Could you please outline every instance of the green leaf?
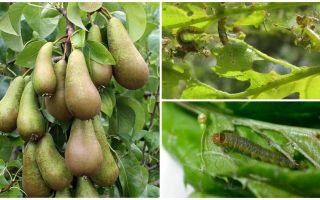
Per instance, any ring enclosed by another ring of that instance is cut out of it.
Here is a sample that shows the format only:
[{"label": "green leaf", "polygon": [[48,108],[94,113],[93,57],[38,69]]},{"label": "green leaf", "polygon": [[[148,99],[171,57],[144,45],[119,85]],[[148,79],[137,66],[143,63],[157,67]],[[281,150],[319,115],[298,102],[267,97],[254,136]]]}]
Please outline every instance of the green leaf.
[{"label": "green leaf", "polygon": [[13,184],[11,188],[7,191],[3,193],[0,193],[0,197],[3,198],[19,198],[23,197],[22,193],[20,189],[20,187],[18,183],[14,183],[16,184]]},{"label": "green leaf", "polygon": [[[163,3],[162,6],[162,26],[164,30],[170,27],[193,20],[196,20],[207,16],[205,9],[204,9],[200,7],[195,4],[186,4],[186,8],[185,10],[178,7],[171,3]],[[199,23],[192,25],[197,27],[202,28],[210,23],[211,22],[201,22],[203,23]],[[192,13],[191,17],[188,12],[192,12]]]},{"label": "green leaf", "polygon": [[86,41],[86,47],[89,48],[91,57],[91,59],[99,63],[103,64],[107,64],[114,65],[116,64],[114,59],[110,52],[108,50],[104,45],[99,42],[93,41]]},{"label": "green leaf", "polygon": [[11,5],[10,4],[9,12],[8,10],[12,26],[14,29],[16,33],[18,33],[19,37],[21,34],[21,16],[26,5],[26,3],[15,3]]},{"label": "green leaf", "polygon": [[120,103],[117,98],[116,103],[116,111],[113,111],[113,114],[111,119],[110,120],[110,129],[111,133],[118,135],[123,139],[126,141],[130,141],[132,137],[132,133],[134,129],[135,119],[135,114],[133,110],[127,105]]},{"label": "green leaf", "polygon": [[151,132],[147,133],[144,137],[145,140],[149,150],[152,152],[159,149],[160,141],[160,137],[158,132]]},{"label": "green leaf", "polygon": [[140,197],[141,198],[159,198],[160,188],[156,186],[148,184],[145,190]]},{"label": "green leaf", "polygon": [[81,29],[76,31],[72,34],[71,41],[73,48],[81,48],[85,46],[86,33],[85,30]]},{"label": "green leaf", "polygon": [[34,67],[37,56],[40,49],[45,43],[45,41],[41,40],[42,41],[36,40],[38,41],[33,41],[27,44],[27,46],[17,55],[16,59],[15,64],[21,67],[29,68],[33,68]]},{"label": "green leaf", "polygon": [[101,2],[79,2],[78,5],[80,9],[86,12],[93,12],[101,8],[103,3]]},{"label": "green leaf", "polygon": [[3,32],[2,31],[1,35],[4,40],[5,41],[7,46],[14,51],[19,52],[23,49],[24,46],[23,45],[22,37],[20,36],[18,36],[10,34]]},{"label": "green leaf", "polygon": [[223,74],[229,71],[243,71],[250,70],[252,67],[254,54],[249,50],[245,44],[241,43],[229,43],[223,47],[219,53],[217,57],[217,63],[215,67],[215,71],[220,74]]},{"label": "green leaf", "polygon": [[294,93],[298,93],[300,99],[319,99],[320,97],[320,89],[318,86],[320,83],[320,79],[319,75],[313,75],[297,81],[289,82],[291,83],[281,85],[254,96],[249,97],[251,98],[262,99],[279,99],[284,98]]},{"label": "green leaf", "polygon": [[81,19],[81,15],[80,17],[81,11],[79,7],[78,8],[78,3],[76,2],[69,2],[67,8],[67,14],[68,12],[67,16],[70,21],[77,26],[85,30],[87,30],[83,24],[82,20]]},{"label": "green leaf", "polygon": [[129,154],[122,158],[121,157],[120,166],[120,174],[119,178],[121,183],[124,194],[128,197],[137,197],[141,195],[145,189],[147,185],[148,181],[148,171],[145,167],[141,166],[139,161],[138,161],[134,155],[130,154]]},{"label": "green leaf", "polygon": [[187,86],[185,90],[183,92],[181,98],[188,99],[197,99],[201,98],[202,99],[221,98],[219,97],[224,93],[210,86],[195,80],[191,80],[187,82]]},{"label": "green leaf", "polygon": [[14,29],[11,23],[11,21],[8,13],[7,13],[3,15],[0,20],[0,30],[6,33],[10,34],[15,35],[17,36],[18,34]]},{"label": "green leaf", "polygon": [[129,35],[133,42],[139,40],[144,33],[146,28],[147,22],[146,18],[146,14],[143,5],[140,3],[120,3],[126,14],[126,25]]},{"label": "green leaf", "polygon": [[162,98],[167,99],[176,98],[180,98],[181,95],[183,90],[184,89],[183,84],[188,78],[188,74],[187,73],[178,71],[174,69],[170,66],[166,66],[166,64],[167,63],[163,62],[162,73]]},{"label": "green leaf", "polygon": [[101,107],[101,111],[107,115],[109,117],[111,117],[112,116],[114,107],[116,103],[116,100],[115,95],[111,88],[105,88],[101,94],[100,93],[102,103]]},{"label": "green leaf", "polygon": [[51,34],[56,28],[58,26],[59,18],[60,20],[60,15],[57,16],[52,18],[46,18],[46,16],[42,16],[43,8],[35,5],[29,4],[27,4],[24,9],[23,11],[23,15],[25,16],[27,22],[31,28],[39,34],[41,38],[44,38]]},{"label": "green leaf", "polygon": [[256,197],[261,198],[275,198],[273,197],[282,198],[298,198],[301,196],[296,195],[284,190],[273,186],[262,182],[260,181],[253,180],[249,180],[247,183],[248,188],[254,193]]},{"label": "green leaf", "polygon": [[145,123],[145,115],[144,110],[141,104],[135,99],[131,97],[126,97],[122,96],[117,99],[117,103],[121,104],[119,105],[127,106],[131,109],[133,110],[135,116],[134,119],[134,134],[140,131],[143,127]]},{"label": "green leaf", "polygon": [[248,16],[247,17],[238,19],[234,24],[236,26],[245,26],[252,25],[256,27],[260,25],[260,24],[264,22],[265,14],[266,16],[266,11],[262,10],[263,11],[255,11]]}]

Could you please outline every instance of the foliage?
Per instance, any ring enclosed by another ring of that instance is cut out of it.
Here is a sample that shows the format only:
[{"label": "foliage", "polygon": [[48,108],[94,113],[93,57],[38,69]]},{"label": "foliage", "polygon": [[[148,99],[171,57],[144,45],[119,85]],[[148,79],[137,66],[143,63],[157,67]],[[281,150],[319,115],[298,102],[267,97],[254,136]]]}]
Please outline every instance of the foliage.
[{"label": "foliage", "polygon": [[[195,191],[191,196],[198,197],[204,196],[209,197],[314,197],[320,196],[320,191],[317,185],[320,179],[319,172],[320,163],[319,156],[320,150],[319,129],[313,129],[309,127],[319,127],[319,119],[315,112],[319,113],[318,103],[314,102],[264,102],[220,102],[210,103],[206,102],[200,103],[173,103],[165,102],[163,106],[163,144],[167,151],[179,161],[183,167],[185,175],[185,182],[193,187]],[[278,151],[302,165],[302,169],[290,169],[273,164],[257,160],[239,152],[217,146],[212,141],[212,135],[225,130],[230,130],[272,151]],[[197,121],[198,113],[204,113],[207,117],[207,122],[201,125]],[[279,113],[272,112],[275,108],[281,107],[291,112],[280,117]],[[292,126],[291,119],[299,119],[301,127]],[[256,121],[263,117],[265,121]],[[282,125],[278,125],[281,118]],[[300,107],[304,108],[303,114]]]},{"label": "foliage", "polygon": [[[149,82],[144,88],[133,91],[126,90],[117,84],[114,78],[107,88],[99,88],[102,101],[102,115],[104,128],[108,134],[108,139],[111,145],[112,151],[120,169],[120,177],[114,186],[107,188],[98,188],[99,194],[106,197],[159,197],[159,113],[158,109],[159,79],[159,3],[103,3],[103,7],[123,22],[136,46],[149,65],[150,75]],[[69,20],[75,27],[71,40],[73,47],[83,47],[90,71],[90,60],[106,64],[115,64],[114,60],[107,48],[106,39],[106,20],[103,15],[98,12],[93,12],[102,6],[91,7],[85,3],[72,2],[68,3],[22,3],[0,3],[0,60],[1,66],[0,87],[0,98],[4,96],[10,81],[17,75],[23,74],[29,69],[33,69],[38,52],[42,45],[47,41],[58,41],[54,49],[53,60],[57,61],[64,53],[62,48],[63,44],[59,41],[70,27]],[[0,138],[0,197],[24,197],[21,185],[22,150],[24,145],[18,133],[15,131],[9,134],[1,133]],[[43,97],[39,97],[42,113],[49,122],[49,129],[54,139],[57,149],[63,154],[72,121],[60,122],[54,119],[46,110]],[[100,26],[104,43],[103,45],[93,41],[86,41],[86,32],[90,27],[92,22]],[[58,9],[57,5],[63,6],[65,13]]]},{"label": "foliage", "polygon": [[[163,60],[163,72],[162,83],[164,92],[162,97],[168,99],[174,98],[193,99],[236,99],[249,98],[272,99],[292,98],[309,99],[319,99],[320,92],[318,87],[320,70],[318,61],[320,40],[319,33],[320,29],[319,22],[319,3],[300,2],[296,3],[275,2],[269,3],[163,3],[163,16],[162,20],[163,38],[163,46],[162,50]],[[202,29],[202,33],[191,31],[196,28]],[[184,31],[181,35],[181,30],[190,30]]]}]

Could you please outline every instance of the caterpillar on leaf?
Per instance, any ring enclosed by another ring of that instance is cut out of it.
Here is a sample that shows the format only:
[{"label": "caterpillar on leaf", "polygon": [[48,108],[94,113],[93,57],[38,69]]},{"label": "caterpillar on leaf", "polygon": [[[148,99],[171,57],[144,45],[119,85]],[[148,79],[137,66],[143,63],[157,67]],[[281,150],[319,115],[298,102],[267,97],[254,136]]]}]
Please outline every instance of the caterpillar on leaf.
[{"label": "caterpillar on leaf", "polygon": [[225,131],[224,132],[215,134],[212,136],[212,140],[214,144],[227,148],[232,149],[256,159],[266,162],[278,165],[282,167],[285,167],[294,169],[301,168],[301,166],[295,162],[292,161],[285,156],[278,152],[274,152],[267,149],[259,145],[254,143],[247,139],[231,132]]}]

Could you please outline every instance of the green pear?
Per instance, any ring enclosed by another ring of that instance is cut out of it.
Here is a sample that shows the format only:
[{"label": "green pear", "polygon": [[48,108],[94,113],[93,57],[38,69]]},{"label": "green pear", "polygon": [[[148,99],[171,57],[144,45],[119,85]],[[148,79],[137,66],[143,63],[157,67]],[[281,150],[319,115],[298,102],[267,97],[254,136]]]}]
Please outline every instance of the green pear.
[{"label": "green pear", "polygon": [[64,189],[59,191],[56,191],[55,196],[55,198],[71,198],[71,194],[69,188],[68,187]]},{"label": "green pear", "polygon": [[42,177],[39,169],[38,168],[36,161],[36,143],[30,141],[26,146],[23,153],[23,158],[22,179],[22,186],[23,190],[27,195],[29,197],[48,197],[51,195],[51,191],[49,187],[46,184]]},{"label": "green pear", "polygon": [[76,198],[99,198],[99,195],[97,191],[92,184],[90,180],[86,177],[77,177],[76,194],[75,193]]},{"label": "green pear", "polygon": [[76,118],[73,122],[70,133],[70,136],[66,146],[65,155],[65,161],[67,166],[70,170],[73,175],[78,176],[82,176],[84,175],[89,176],[94,174],[100,169],[103,158],[102,151],[99,143],[95,135],[94,129],[91,120],[82,121]]},{"label": "green pear", "polygon": [[93,121],[93,124],[96,136],[100,144],[102,151],[103,155],[103,159],[101,167],[97,172],[95,175],[90,177],[96,184],[103,187],[107,187],[113,185],[118,177],[119,173],[119,169],[114,159],[110,150],[109,144],[99,116],[96,116]]},{"label": "green pear", "polygon": [[36,156],[36,160],[42,176],[44,180],[51,189],[56,190],[62,190],[70,185],[73,178],[72,174],[66,166],[64,158],[60,155],[55,146],[52,136],[48,132],[39,141],[37,145]]},{"label": "green pear", "polygon": [[65,84],[66,68],[67,64],[66,64],[65,60],[60,60],[60,61],[56,63],[54,69],[57,79],[57,87],[55,93],[51,96],[45,97],[45,104],[48,111],[53,117],[61,121],[65,121],[70,119],[73,117],[72,116],[68,109],[66,105],[65,96]]},{"label": "green pear", "polygon": [[66,104],[71,114],[78,118],[82,120],[87,120],[92,118],[100,112],[101,104],[101,99],[98,91],[94,84],[92,83],[87,67],[83,53],[77,49],[73,50],[69,57],[67,68],[65,84],[65,94]]},{"label": "green pear", "polygon": [[32,76],[28,75],[24,77],[25,85],[30,81],[31,81],[31,77]]},{"label": "green pear", "polygon": [[19,112],[17,120],[17,128],[19,133],[23,140],[28,141],[31,139],[36,140],[40,139],[45,133],[45,121],[41,112],[39,109],[38,101],[37,96],[33,88],[32,82],[29,82],[25,87],[22,95],[19,108]]},{"label": "green pear", "polygon": [[40,49],[36,59],[35,66],[33,73],[33,83],[34,89],[38,95],[52,95],[55,91],[57,82],[55,73],[54,72],[53,68],[52,59],[53,43],[51,42],[47,42],[47,43],[43,45]]},{"label": "green pear", "polygon": [[[97,87],[102,86],[107,86],[110,81],[112,77],[112,67],[111,65],[103,64],[98,63],[92,60],[91,61],[91,74],[90,74],[92,81]],[[101,43],[102,41],[101,33],[99,28],[97,25],[93,24],[89,31],[87,40],[89,40],[99,42]]]},{"label": "green pear", "polygon": [[7,90],[5,95],[0,102],[0,131],[8,133],[13,131],[16,129],[17,125],[17,120],[19,109],[20,100],[22,95],[25,83],[23,77],[19,76],[13,80],[10,84],[9,88]]},{"label": "green pear", "polygon": [[112,17],[107,24],[107,28],[108,44],[110,51],[114,58],[116,62],[116,66],[113,67],[113,74],[117,82],[122,86],[128,89],[138,89],[142,87],[147,83],[149,74],[149,70],[147,65],[144,59],[134,45],[127,32],[120,20],[114,17]]}]

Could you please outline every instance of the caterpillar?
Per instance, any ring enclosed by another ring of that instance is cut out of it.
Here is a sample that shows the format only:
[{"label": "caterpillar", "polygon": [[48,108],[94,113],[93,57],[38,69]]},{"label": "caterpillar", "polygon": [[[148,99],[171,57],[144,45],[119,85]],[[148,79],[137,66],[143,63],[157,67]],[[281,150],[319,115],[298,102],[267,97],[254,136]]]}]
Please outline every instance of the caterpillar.
[{"label": "caterpillar", "polygon": [[226,26],[225,28],[226,22],[226,18],[224,17],[225,18],[221,18],[218,22],[218,32],[220,40],[224,46],[225,45],[229,42],[229,40],[227,35]]},{"label": "caterpillar", "polygon": [[300,168],[300,165],[290,160],[286,157],[280,153],[271,151],[259,145],[252,142],[245,138],[233,133],[234,132],[224,131],[225,132],[214,134],[213,133],[212,139],[213,143],[220,146],[228,148],[237,150],[237,151],[252,157],[252,158],[278,165],[282,167],[285,167],[295,169]]},{"label": "caterpillar", "polygon": [[204,32],[204,30],[193,26],[186,26],[188,27],[183,27],[178,30],[176,34],[176,39],[177,41],[182,47],[184,49],[187,51],[197,51],[196,44],[196,42],[192,40],[186,40],[185,37],[186,34],[200,34]]}]

